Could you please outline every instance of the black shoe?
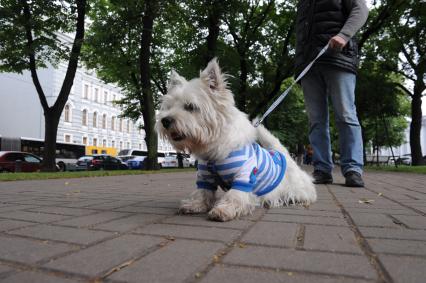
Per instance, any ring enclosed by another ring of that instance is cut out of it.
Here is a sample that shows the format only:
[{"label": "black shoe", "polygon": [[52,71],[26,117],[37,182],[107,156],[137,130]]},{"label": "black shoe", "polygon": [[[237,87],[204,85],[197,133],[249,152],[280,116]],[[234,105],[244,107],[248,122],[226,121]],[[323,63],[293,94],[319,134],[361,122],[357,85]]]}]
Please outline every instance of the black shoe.
[{"label": "black shoe", "polygon": [[313,173],[313,177],[314,179],[313,183],[316,184],[331,184],[333,181],[332,175],[323,171],[319,170],[315,170]]},{"label": "black shoe", "polygon": [[345,185],[349,187],[364,187],[364,182],[362,179],[361,174],[355,171],[349,171],[344,175],[345,177]]}]

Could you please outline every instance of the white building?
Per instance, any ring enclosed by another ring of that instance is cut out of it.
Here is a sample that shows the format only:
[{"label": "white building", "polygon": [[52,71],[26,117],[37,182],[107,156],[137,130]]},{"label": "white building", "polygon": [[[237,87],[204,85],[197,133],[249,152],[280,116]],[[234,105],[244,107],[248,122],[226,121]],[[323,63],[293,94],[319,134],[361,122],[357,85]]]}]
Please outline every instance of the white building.
[{"label": "white building", "polygon": [[[117,150],[132,148],[146,150],[146,145],[144,139],[146,133],[138,128],[142,120],[135,123],[128,119],[119,117],[121,110],[111,102],[119,100],[123,95],[119,88],[111,84],[106,84],[95,76],[94,72],[79,68],[76,73],[73,86],[67,103],[65,107],[58,127],[57,142],[61,142],[94,146],[111,147]],[[44,118],[43,111],[29,71],[22,74],[0,73],[0,137],[22,137],[38,139],[44,139]],[[53,105],[60,90],[66,72],[67,64],[61,63],[55,68],[51,67],[44,69],[38,70],[39,78],[49,105]],[[171,145],[166,141],[159,139],[159,151],[174,151]]]},{"label": "white building", "polygon": [[[397,157],[408,154],[411,154],[411,149],[409,141],[410,139],[410,131],[409,124],[404,133],[405,135],[405,142],[401,145],[397,147],[393,147],[392,149],[395,156]],[[426,115],[423,115],[422,120],[422,125],[420,137],[422,150],[422,155],[426,157]],[[382,148],[380,151],[380,155],[385,156],[392,156],[392,152],[390,148]],[[426,114],[426,113],[423,112],[423,114]]]}]

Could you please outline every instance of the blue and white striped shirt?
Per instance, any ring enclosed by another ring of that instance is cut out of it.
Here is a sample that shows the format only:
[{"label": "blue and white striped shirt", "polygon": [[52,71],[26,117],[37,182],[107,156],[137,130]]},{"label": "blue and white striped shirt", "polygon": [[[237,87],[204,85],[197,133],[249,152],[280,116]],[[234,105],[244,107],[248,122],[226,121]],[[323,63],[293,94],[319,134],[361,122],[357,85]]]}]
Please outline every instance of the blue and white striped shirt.
[{"label": "blue and white striped shirt", "polygon": [[286,161],[285,156],[281,153],[276,151],[264,149],[256,143],[252,143],[232,152],[225,159],[213,162],[203,160],[199,160],[198,164],[197,183],[197,187],[200,189],[216,190],[218,185],[246,192],[251,192],[259,196],[261,196],[273,190],[280,183],[284,176],[286,169]]}]

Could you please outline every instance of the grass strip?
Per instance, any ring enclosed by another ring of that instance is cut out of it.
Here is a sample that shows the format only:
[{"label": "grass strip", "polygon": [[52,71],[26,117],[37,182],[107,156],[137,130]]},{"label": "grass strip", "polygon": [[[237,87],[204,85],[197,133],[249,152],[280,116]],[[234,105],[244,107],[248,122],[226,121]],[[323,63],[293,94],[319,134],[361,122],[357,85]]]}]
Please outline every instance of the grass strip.
[{"label": "grass strip", "polygon": [[56,179],[82,178],[112,176],[129,175],[155,174],[164,173],[191,172],[192,171],[196,172],[194,168],[174,168],[172,169],[164,169],[152,171],[142,170],[111,170],[89,171],[58,172],[44,172],[22,173],[0,173],[0,182],[5,181],[37,180]]},{"label": "grass strip", "polygon": [[426,166],[414,166],[400,165],[399,164],[397,168],[394,166],[381,166],[372,165],[368,166],[364,166],[366,170],[377,171],[397,172],[415,173],[420,174],[426,174]]}]

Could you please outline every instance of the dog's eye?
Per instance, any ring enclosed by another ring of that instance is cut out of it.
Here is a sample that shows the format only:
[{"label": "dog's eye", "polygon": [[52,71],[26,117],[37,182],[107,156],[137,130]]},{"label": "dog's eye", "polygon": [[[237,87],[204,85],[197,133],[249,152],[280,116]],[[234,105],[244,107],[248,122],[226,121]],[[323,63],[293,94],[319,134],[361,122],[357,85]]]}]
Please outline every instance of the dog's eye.
[{"label": "dog's eye", "polygon": [[184,109],[189,112],[192,112],[196,110],[196,106],[192,103],[187,103],[184,105]]}]

